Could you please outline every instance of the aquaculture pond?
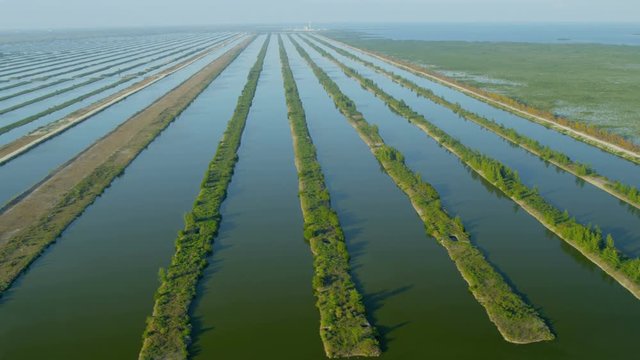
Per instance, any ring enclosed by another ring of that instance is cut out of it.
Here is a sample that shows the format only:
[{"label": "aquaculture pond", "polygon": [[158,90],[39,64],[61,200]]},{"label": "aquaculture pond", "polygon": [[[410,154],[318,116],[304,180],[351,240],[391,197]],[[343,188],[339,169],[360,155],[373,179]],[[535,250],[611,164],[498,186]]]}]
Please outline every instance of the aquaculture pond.
[{"label": "aquaculture pond", "polygon": [[[167,329],[186,345],[185,352],[165,357],[200,359],[326,359],[316,291],[324,291],[333,279],[313,264],[318,258],[305,238],[318,239],[314,229],[304,226],[300,200],[327,197],[299,187],[278,42],[281,36],[306,116],[308,129],[331,201],[343,230],[350,271],[369,323],[376,328],[384,359],[634,359],[640,328],[640,300],[416,126],[398,114],[306,42],[310,40],[469,147],[496,159],[518,172],[524,184],[538,189],[542,197],[583,223],[590,223],[613,235],[617,245],[626,255],[640,256],[639,211],[435,103],[419,96],[355,60],[345,57],[307,33],[272,33],[253,99],[247,106],[248,114],[237,152],[233,146],[240,129],[229,125],[240,97],[256,77],[253,67],[269,34],[197,31],[180,33],[103,35],[93,38],[0,44],[0,98],[32,88],[36,90],[0,100],[0,110],[114,71],[99,68],[122,61],[128,75],[159,65],[144,77],[157,73],[213,45],[234,39],[202,58],[0,166],[0,207],[40,182],[94,144],[100,144],[119,125],[135,123],[136,115],[150,113],[152,103],[218,59],[230,59],[227,52],[254,34],[256,38],[198,95],[186,96],[185,108],[58,237],[0,297],[0,359],[138,359],[143,342]],[[357,108],[387,144],[402,153],[405,164],[438,192],[442,208],[463,224],[473,243],[506,281],[547,322],[556,339],[525,345],[506,342],[442,245],[425,231],[425,226],[403,190],[398,187],[371,152],[385,149],[381,143],[368,145],[340,111],[345,105]],[[595,168],[605,176],[634,185],[640,184],[639,166],[328,39],[330,43],[407,78],[462,107],[510,127]],[[0,115],[0,127],[118,80],[115,74]],[[69,113],[139,81],[140,77],[0,135],[0,147]],[[331,98],[295,44],[299,44],[351,101]],[[21,227],[49,224],[42,219],[0,230],[0,266]],[[74,186],[56,209],[42,216],[53,218],[85,193]],[[193,295],[180,279],[196,276],[202,272]],[[163,315],[164,298],[186,306]],[[206,265],[181,254],[204,254],[212,242]],[[109,161],[82,159],[97,169]],[[159,121],[172,110],[168,107],[153,118]],[[223,201],[219,212],[205,207]],[[13,207],[0,209],[0,222]],[[190,315],[170,323],[175,313]],[[335,311],[328,316],[354,316]],[[98,70],[75,79],[72,75]],[[178,258],[186,264],[169,265]],[[168,99],[175,106],[183,99]]]}]

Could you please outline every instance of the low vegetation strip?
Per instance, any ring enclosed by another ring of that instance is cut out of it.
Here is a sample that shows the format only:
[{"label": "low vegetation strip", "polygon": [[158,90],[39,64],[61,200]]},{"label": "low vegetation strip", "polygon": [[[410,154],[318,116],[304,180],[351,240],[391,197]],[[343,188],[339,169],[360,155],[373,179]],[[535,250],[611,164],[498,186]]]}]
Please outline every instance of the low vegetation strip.
[{"label": "low vegetation strip", "polygon": [[170,75],[188,66],[210,54],[210,53],[236,39],[237,38],[233,38],[206,50],[166,69],[157,74],[152,75],[142,80],[103,99],[97,101],[62,118],[44,126],[12,142],[0,147],[0,165],[1,165],[18,156],[41,143],[61,133],[96,114],[136,93]]},{"label": "low vegetation strip", "polygon": [[568,155],[544,145],[529,137],[483,116],[465,109],[459,104],[450,102],[443,97],[437,95],[430,90],[426,89],[407,79],[390,71],[384,69],[351,53],[318,38],[314,37],[317,41],[344,56],[354,60],[388,77],[393,81],[411,90],[417,94],[449,109],[463,118],[473,122],[495,133],[510,142],[519,146],[533,154],[578,177],[622,200],[635,207],[640,209],[640,190],[636,187],[612,180],[605,176],[600,174],[589,165],[572,160]]},{"label": "low vegetation strip", "polygon": [[469,148],[431,123],[422,115],[416,112],[400,100],[394,98],[380,88],[372,81],[362,76],[354,70],[341,63],[330,54],[314,45],[310,44],[318,51],[338,65],[348,76],[354,78],[366,89],[384,101],[391,110],[406,118],[410,122],[415,125],[459,158],[472,169],[508,196],[534,217],[542,224],[579,251],[633,294],[640,300],[640,258],[631,258],[626,256],[615,247],[614,240],[610,234],[604,238],[598,227],[578,223],[566,210],[563,212],[544,199],[535,188],[531,189],[522,183],[517,173],[500,162],[479,152]]},{"label": "low vegetation strip", "polygon": [[568,136],[596,147],[632,162],[640,165],[640,145],[620,135],[610,132],[605,129],[582,122],[571,120],[526,104],[507,96],[487,91],[451,78],[435,71],[431,71],[417,64],[374,51],[354,47],[344,43],[340,43],[346,47],[355,50],[409,71],[416,75],[429,79],[464,93],[477,99],[531,121],[553,129]]},{"label": "low vegetation strip", "polygon": [[312,139],[308,130],[305,113],[281,38],[279,39],[281,62],[289,120],[293,139],[295,159],[299,182],[299,195],[304,221],[304,237],[309,241],[314,257],[314,270],[313,287],[320,313],[320,333],[326,354],[329,358],[359,356],[380,356],[380,347],[375,335],[376,331],[367,320],[365,306],[350,274],[349,257],[344,235],[336,212],[332,209],[330,197]]},{"label": "low vegetation strip", "polygon": [[139,359],[187,359],[191,331],[189,308],[196,291],[197,282],[207,264],[206,258],[212,252],[212,242],[217,233],[221,219],[220,207],[226,196],[228,186],[231,181],[235,165],[238,159],[237,153],[261,72],[269,41],[268,38],[263,45],[256,62],[250,70],[246,84],[239,98],[235,109],[201,184],[201,189],[190,212],[185,217],[185,229],[180,231],[176,240],[176,251],[168,268],[160,270],[160,285],[156,293],[152,316],[148,318],[141,351],[139,355]]},{"label": "low vegetation strip", "polygon": [[83,212],[126,167],[147,146],[233,61],[252,39],[247,39],[207,65],[187,80],[166,94],[144,110],[131,118],[70,161],[60,167],[47,178],[20,197],[18,201],[0,211],[0,296],[12,283],[62,232],[69,224]]},{"label": "low vegetation strip", "polygon": [[490,319],[496,326],[505,340],[515,343],[523,344],[555,339],[554,335],[539,314],[516,293],[486,259],[478,248],[472,244],[460,218],[452,218],[441,206],[439,195],[436,190],[405,164],[403,155],[397,150],[385,144],[378,132],[377,126],[368,123],[357,109],[353,101],[343,94],[337,85],[310,57],[302,47],[294,43],[300,53],[310,65],[321,83],[332,98],[337,107],[352,125],[380,163],[385,171],[408,197],[416,211],[424,223],[427,233],[436,239],[446,250],[467,283],[472,294],[485,309]]}]

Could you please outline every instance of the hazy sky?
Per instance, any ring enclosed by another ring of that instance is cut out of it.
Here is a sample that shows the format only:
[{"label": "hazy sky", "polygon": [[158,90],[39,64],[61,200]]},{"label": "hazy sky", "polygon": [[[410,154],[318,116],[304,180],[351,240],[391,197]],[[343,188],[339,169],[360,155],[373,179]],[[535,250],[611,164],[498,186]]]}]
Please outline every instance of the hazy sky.
[{"label": "hazy sky", "polygon": [[640,0],[0,0],[0,28],[4,29],[133,26],[166,25],[205,25],[210,24],[320,22],[361,22],[438,21],[442,22],[457,21],[521,22],[526,21],[559,21],[640,22]]}]

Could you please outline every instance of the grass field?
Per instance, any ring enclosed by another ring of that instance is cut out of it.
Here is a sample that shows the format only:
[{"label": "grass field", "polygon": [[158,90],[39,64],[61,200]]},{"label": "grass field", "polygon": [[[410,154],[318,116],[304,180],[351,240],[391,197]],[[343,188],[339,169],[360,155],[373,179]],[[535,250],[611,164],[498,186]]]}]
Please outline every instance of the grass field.
[{"label": "grass field", "polygon": [[573,120],[585,121],[628,137],[640,144],[640,103],[637,98],[640,91],[640,47],[591,44],[552,44],[465,42],[405,41],[364,38],[355,33],[330,33],[330,36],[353,45],[375,51],[420,64],[458,80],[488,91],[500,93],[539,108],[559,114]]}]

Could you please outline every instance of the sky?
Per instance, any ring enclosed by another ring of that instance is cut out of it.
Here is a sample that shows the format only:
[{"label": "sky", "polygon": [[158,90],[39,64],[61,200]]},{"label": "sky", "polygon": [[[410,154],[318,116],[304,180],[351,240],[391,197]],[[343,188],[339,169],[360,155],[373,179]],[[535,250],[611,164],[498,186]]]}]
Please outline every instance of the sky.
[{"label": "sky", "polygon": [[0,0],[0,29],[47,29],[203,25],[297,23],[366,22],[640,22],[640,0]]}]

